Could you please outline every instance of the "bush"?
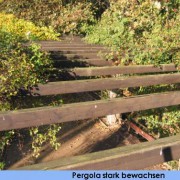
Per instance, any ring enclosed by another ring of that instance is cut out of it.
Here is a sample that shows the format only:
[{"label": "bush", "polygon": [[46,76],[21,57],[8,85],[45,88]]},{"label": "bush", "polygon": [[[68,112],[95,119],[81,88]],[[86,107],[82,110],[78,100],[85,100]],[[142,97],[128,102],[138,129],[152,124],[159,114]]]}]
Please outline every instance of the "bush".
[{"label": "bush", "polygon": [[180,132],[180,124],[179,120],[180,116],[180,111],[179,109],[180,107],[176,106],[178,107],[173,107],[157,109],[141,112],[142,113],[137,115],[139,116],[133,118],[138,122],[142,124],[145,122],[146,127],[147,126],[149,133],[150,133],[155,137],[157,138],[162,137],[166,137],[172,135],[174,135]]},{"label": "bush", "polygon": [[57,18],[56,21],[52,22],[52,26],[59,32],[69,34],[67,33],[76,34],[85,34],[87,28],[88,29],[90,27],[87,27],[95,22],[93,13],[91,10],[91,4],[89,3],[77,3],[75,4],[69,4],[62,8],[61,12]]},{"label": "bush", "polygon": [[[155,64],[153,65],[176,63],[174,64],[180,65],[180,21],[179,0],[159,1],[143,0],[139,1],[129,0],[131,1],[121,0],[116,1],[112,0],[111,3],[110,8],[105,11],[100,19],[87,35],[86,40],[91,43],[102,44],[110,47],[116,51],[118,61],[120,65],[147,64]],[[180,128],[179,120],[180,118],[180,106],[165,108],[129,114],[129,117],[141,122],[145,121],[150,133],[159,134],[159,136],[165,136],[178,133]],[[162,86],[143,87],[132,89],[129,88],[130,94],[142,94],[156,92],[161,92],[169,90],[179,90],[180,87],[160,85]]]},{"label": "bush", "polygon": [[[1,81],[0,96],[6,98],[6,99],[17,94],[17,93],[20,88],[24,88],[26,89],[30,86],[32,86],[43,80],[45,80],[43,74],[45,70],[45,67],[49,65],[50,62],[48,58],[45,53],[40,52],[38,47],[36,45],[32,45],[28,47],[24,47],[21,43],[17,42],[14,42],[14,44],[8,44],[8,47],[3,47],[0,52],[1,52],[0,59],[0,69],[1,73],[0,77]],[[7,33],[3,35],[4,33],[0,32],[0,36],[2,35],[7,38],[7,39],[11,37],[12,35]]]},{"label": "bush", "polygon": [[[179,105],[177,106],[167,107],[165,108],[153,109],[145,111],[138,112],[136,113],[132,113],[129,115],[129,119],[133,119],[147,127],[149,133],[158,138],[159,137],[165,137],[170,135],[174,135],[180,132],[180,107]],[[177,84],[173,85],[163,85],[151,86],[147,87],[133,88],[130,90],[132,94],[136,95],[140,95],[154,93],[172,91],[178,91],[180,87],[180,84]]]},{"label": "bush", "polygon": [[6,32],[12,33],[12,34],[17,37],[15,38],[22,41],[23,40],[37,40],[35,39],[42,40],[57,40],[60,34],[56,33],[55,33],[53,29],[49,27],[39,27],[34,24],[31,22],[16,18],[14,15],[10,14],[8,14],[0,13],[0,29]]},{"label": "bush", "polygon": [[95,20],[94,19],[95,12],[91,9],[94,9],[92,4],[88,1],[84,1],[84,2],[78,0],[72,1],[55,0],[51,1],[43,1],[39,2],[38,0],[20,0],[22,1],[17,0],[13,1],[12,0],[8,0],[1,3],[0,4],[0,11],[2,11],[6,13],[11,13],[15,15],[16,17],[24,19],[30,21],[34,23],[38,26],[44,26],[51,27],[57,31],[61,33],[66,33],[81,34],[85,33],[85,29],[88,27],[87,25],[93,24]]},{"label": "bush", "polygon": [[106,45],[111,47],[116,50],[118,55],[118,59],[121,64],[161,64],[172,63],[179,64],[180,54],[180,27],[179,29],[180,20],[179,1],[161,1],[162,3],[149,0],[136,1],[132,0],[129,1],[121,0],[120,1],[112,2],[110,8],[103,14],[101,19],[93,29],[89,33],[87,37],[88,42],[94,43],[98,43]]},{"label": "bush", "polygon": [[[34,86],[38,83],[45,83],[48,77],[47,77],[45,72],[47,68],[51,67],[51,62],[47,53],[40,51],[40,47],[35,44],[28,45],[28,47],[24,45],[24,42],[30,40],[53,39],[57,39],[59,34],[55,33],[52,29],[44,27],[36,27],[33,23],[20,19],[16,18],[12,15],[0,13],[0,70],[0,111],[4,111],[16,109],[11,100],[16,97],[16,104],[18,104],[18,99],[17,95],[22,88],[26,90],[30,87]],[[15,136],[18,131],[12,131],[0,132],[0,162],[2,159],[3,151],[6,146],[10,144],[11,139]],[[51,142],[52,146],[57,147],[55,134],[59,131],[59,127],[57,126],[50,127],[46,129],[48,129],[48,136],[45,140]],[[4,163],[0,163],[0,168],[4,168]],[[46,135],[46,133],[41,133],[41,137]],[[27,32],[31,32],[28,37]],[[32,145],[34,150],[36,145]],[[31,133],[33,130],[31,128]],[[36,141],[39,139],[37,137]],[[38,146],[38,143],[35,144]]]}]

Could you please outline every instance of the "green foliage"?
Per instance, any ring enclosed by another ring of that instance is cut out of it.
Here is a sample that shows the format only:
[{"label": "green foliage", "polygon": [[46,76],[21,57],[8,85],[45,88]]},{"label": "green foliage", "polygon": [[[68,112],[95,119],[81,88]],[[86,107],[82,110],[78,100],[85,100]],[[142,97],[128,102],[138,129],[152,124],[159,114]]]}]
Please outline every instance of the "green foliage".
[{"label": "green foliage", "polygon": [[[111,0],[110,8],[104,12],[101,18],[93,28],[88,33],[86,40],[91,43],[102,44],[110,47],[116,51],[117,59],[121,65],[146,64],[152,64],[156,65],[174,63],[180,66],[180,21],[179,0],[159,1],[143,0],[139,1],[129,0],[131,1],[121,0],[116,0],[118,1]],[[163,137],[164,136],[172,135],[180,132],[180,106],[158,109],[129,114],[131,115],[128,117],[144,123],[148,128],[150,133]],[[142,87],[135,89],[129,88],[130,94],[136,95],[168,91],[179,90],[179,86],[171,86],[159,85],[161,86]]]},{"label": "green foliage", "polygon": [[37,158],[40,154],[40,151],[42,146],[46,141],[46,143],[49,142],[52,147],[56,150],[57,150],[60,145],[61,144],[57,142],[57,138],[56,136],[57,134],[60,130],[61,129],[60,126],[56,125],[51,125],[50,127],[48,126],[47,128],[43,128],[43,129],[41,132],[39,128],[31,128],[30,131],[30,136],[31,136],[33,141],[32,142],[33,156]]},{"label": "green foliage", "polygon": [[[159,137],[165,137],[167,136],[176,134],[180,132],[180,106],[172,106],[174,107],[161,108],[157,109],[153,109],[136,113],[132,113],[130,116],[130,119],[134,119],[143,124],[144,122],[149,131],[150,134],[151,132],[154,136]],[[141,87],[138,89],[131,89],[131,92],[136,95],[140,95],[154,93],[160,92],[175,91],[179,90],[180,86],[179,84],[175,84],[177,85],[161,85],[145,87]]]},{"label": "green foliage", "polygon": [[43,26],[41,27],[37,26],[31,22],[16,18],[14,15],[10,14],[8,14],[0,13],[0,29],[6,32],[12,33],[15,37],[16,41],[18,37],[19,40],[37,40],[35,39],[42,40],[48,40],[48,39],[52,40],[56,40],[59,38],[57,38],[60,34],[54,32],[54,31],[51,27],[47,27]]},{"label": "green foliage", "polygon": [[180,170],[180,160],[176,160],[178,161],[173,161],[167,162],[168,166],[169,166],[169,170]]},{"label": "green foliage", "polygon": [[84,34],[89,25],[94,23],[94,15],[92,11],[91,10],[91,5],[93,4],[87,3],[79,3],[81,2],[74,4],[69,4],[64,8],[62,8],[61,12],[52,26],[59,32],[65,33],[80,34]]},{"label": "green foliage", "polygon": [[5,101],[8,98],[17,94],[20,88],[23,88],[28,89],[28,87],[32,86],[38,83],[46,80],[46,78],[43,74],[45,70],[45,67],[49,65],[50,62],[46,54],[43,53],[39,51],[39,47],[35,46],[34,44],[29,47],[23,47],[22,44],[18,43],[16,44],[15,44],[14,48],[7,49],[3,48],[1,52],[0,61],[0,67],[1,73],[0,77],[1,81],[0,91],[0,95]]},{"label": "green foliage", "polygon": [[9,144],[10,142],[10,140],[14,134],[14,131],[7,131],[9,132],[4,132],[4,135],[5,136],[1,137],[0,142],[0,153],[2,153],[5,146]]},{"label": "green foliage", "polygon": [[180,132],[180,109],[179,111],[180,107],[178,106],[173,106],[175,107],[163,108],[150,110],[132,114],[131,117],[131,118],[136,119],[136,121],[140,123],[145,125],[148,129],[149,133],[150,133],[155,137],[157,138],[162,137],[166,137],[170,135],[174,135]]},{"label": "green foliage", "polygon": [[178,64],[180,59],[180,20],[179,1],[170,1],[156,2],[149,0],[143,0],[138,3],[133,0],[128,1],[120,0],[121,1],[112,2],[110,8],[103,14],[101,19],[94,28],[93,27],[86,39],[92,43],[98,43],[106,45],[111,47],[116,50],[118,55],[118,59],[121,64],[156,64],[173,63]]},{"label": "green foliage", "polygon": [[3,170],[5,166],[5,163],[4,162],[0,162],[0,170]]},{"label": "green foliage", "polygon": [[0,170],[4,169],[5,163],[3,162],[1,162],[2,160],[2,155],[4,152],[5,147],[9,145],[11,140],[12,139],[14,135],[14,131],[12,130],[13,131],[9,131],[0,133],[0,165]]},{"label": "green foliage", "polygon": [[83,0],[85,1],[77,1],[79,0],[71,1],[57,0],[49,1],[51,0],[46,1],[34,0],[20,0],[22,1],[16,0],[8,0],[1,3],[0,4],[0,11],[1,11],[14,14],[16,17],[24,19],[30,21],[34,23],[38,26],[44,26],[51,27],[57,31],[61,33],[67,33],[80,34],[84,33],[86,28],[88,27],[87,25],[95,23],[94,22],[94,11],[92,11],[93,7],[93,4],[89,1]]},{"label": "green foliage", "polygon": [[[18,105],[14,107],[12,99],[16,97],[16,104],[18,104],[19,100],[17,96],[21,88],[26,90],[30,87],[34,86],[38,83],[45,83],[48,77],[46,71],[46,69],[51,67],[51,62],[49,57],[47,53],[40,50],[40,47],[32,43],[31,45],[27,46],[24,45],[24,41],[30,40],[31,41],[36,39],[38,40],[45,39],[56,39],[59,34],[55,33],[50,28],[42,27],[41,28],[34,25],[34,24],[21,19],[17,19],[12,15],[0,13],[0,69],[0,111],[4,111],[16,109]],[[12,131],[0,132],[0,161],[2,161],[2,157],[5,147],[9,145],[11,141],[18,131]],[[50,125],[49,130],[47,126],[47,129],[49,138],[44,140],[49,140],[53,147],[57,146],[53,140],[55,140],[54,136],[56,131],[59,127],[53,129]],[[1,169],[4,167],[4,163],[0,163]],[[30,34],[26,35],[30,30]],[[45,137],[48,134],[44,134]]]}]

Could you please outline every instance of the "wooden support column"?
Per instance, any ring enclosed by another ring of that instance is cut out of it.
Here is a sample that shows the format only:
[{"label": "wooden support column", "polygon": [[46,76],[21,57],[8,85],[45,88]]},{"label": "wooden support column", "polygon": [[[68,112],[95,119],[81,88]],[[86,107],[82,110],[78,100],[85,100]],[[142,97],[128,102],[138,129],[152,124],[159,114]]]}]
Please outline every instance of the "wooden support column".
[{"label": "wooden support column", "polygon": [[[121,123],[122,118],[121,120],[121,114],[110,114],[112,115],[107,115],[106,118],[103,119],[103,122],[108,126],[113,126],[118,124],[122,124]],[[109,99],[113,99],[117,97],[118,94],[114,91],[109,91],[108,89],[108,95]]]}]

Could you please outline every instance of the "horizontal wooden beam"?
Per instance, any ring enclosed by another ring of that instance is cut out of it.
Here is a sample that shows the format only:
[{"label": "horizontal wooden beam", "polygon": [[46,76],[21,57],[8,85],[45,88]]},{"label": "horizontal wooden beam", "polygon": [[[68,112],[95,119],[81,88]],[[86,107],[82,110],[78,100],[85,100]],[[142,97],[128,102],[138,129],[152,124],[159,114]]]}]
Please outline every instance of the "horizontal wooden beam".
[{"label": "horizontal wooden beam", "polygon": [[125,66],[101,67],[80,68],[68,69],[65,71],[72,73],[73,75],[80,76],[97,76],[108,75],[125,74],[136,74],[145,73],[166,72],[170,72],[177,71],[177,69],[174,64],[165,65],[161,65],[160,67],[156,67],[153,65],[143,65]]},{"label": "horizontal wooden beam", "polygon": [[[53,66],[57,68],[64,68],[62,67],[68,68],[77,67],[92,66],[100,66],[98,67],[105,66],[112,66],[112,61],[108,61],[100,59],[82,59],[84,58],[78,59],[67,59],[63,58],[65,59],[61,59],[55,60],[53,62]],[[55,73],[60,70],[58,69],[54,71],[56,72]],[[65,71],[67,72],[66,69]]]},{"label": "horizontal wooden beam", "polygon": [[88,48],[90,49],[83,49],[82,47],[80,51],[80,49],[72,50],[74,49],[69,50],[67,49],[63,49],[60,47],[42,47],[41,50],[53,52],[58,52],[64,54],[76,54],[80,55],[85,54],[94,54],[92,53],[97,54],[103,53],[104,54],[110,53],[111,52],[107,50],[97,49],[92,49]]},{"label": "horizontal wooden beam", "polygon": [[65,38],[61,38],[58,40],[45,40],[35,41],[33,42],[40,43],[57,43],[60,42],[58,43],[67,42],[80,42],[84,43],[83,39],[80,37],[67,37]]},{"label": "horizontal wooden beam", "polygon": [[66,47],[73,48],[77,47],[82,48],[93,48],[91,47],[96,48],[96,47],[99,48],[104,48],[104,46],[93,44],[89,44],[74,42],[59,42],[55,43],[57,42],[53,43],[54,42],[50,43],[46,42],[48,43],[36,43],[42,46],[40,47],[63,47],[61,48]]},{"label": "horizontal wooden beam", "polygon": [[67,41],[65,40],[69,41],[70,40],[73,41],[71,40],[76,41],[82,41],[83,40],[83,36],[69,35],[64,35],[59,38],[63,41]]},{"label": "horizontal wooden beam", "polygon": [[41,50],[48,51],[58,52],[65,53],[76,53],[80,54],[85,53],[97,53],[95,54],[102,53],[108,53],[112,52],[108,50],[107,49],[97,48],[89,48],[91,47],[83,48],[85,47],[81,48],[83,47],[79,48],[76,48],[72,47],[68,48],[60,47],[41,47]]},{"label": "horizontal wooden beam", "polygon": [[168,74],[158,75],[138,76],[131,77],[117,78],[112,78],[96,79],[69,81],[51,82],[47,84],[40,84],[36,87],[32,88],[31,93],[37,95],[46,95],[63,94],[72,93],[87,92],[101,90],[110,90],[122,88],[133,87],[137,87],[142,86],[146,87],[146,86],[162,84],[167,84],[180,83],[180,73],[175,73],[177,74]]},{"label": "horizontal wooden beam", "polygon": [[89,102],[77,103],[64,105],[59,107],[47,107],[27,109],[14,111],[4,112],[0,112],[0,131],[30,127],[58,123],[73,121],[78,120],[93,119],[107,115],[120,113],[124,113],[137,111],[150,109],[155,108],[171,106],[180,104],[180,91],[176,91],[174,92],[162,93],[140,96],[135,96],[127,98],[118,98],[106,100],[93,101]]},{"label": "horizontal wooden beam", "polygon": [[96,51],[94,50],[98,51],[105,50],[110,50],[104,47],[102,47],[94,46],[96,47],[92,46],[83,46],[83,43],[82,46],[78,47],[76,46],[74,47],[70,45],[71,46],[66,45],[68,46],[63,45],[59,46],[59,45],[50,46],[52,45],[47,46],[49,45],[44,46],[46,45],[42,46],[42,49],[47,49],[45,48],[49,49],[48,48],[50,49],[55,48],[60,48],[60,50],[65,51],[63,50],[68,51],[82,51],[86,50],[89,51],[93,50]]},{"label": "horizontal wooden beam", "polygon": [[103,59],[96,53],[77,53],[79,54],[73,53],[68,53],[62,54],[64,53],[60,53],[58,54],[51,54],[51,58],[53,58],[58,59],[56,58],[61,59],[65,59],[63,58],[70,59],[76,59],[79,58],[77,59],[84,58],[96,58]]},{"label": "horizontal wooden beam", "polygon": [[[96,44],[88,44],[82,41],[66,41],[62,40],[64,41],[34,41],[34,43],[36,43],[42,46],[43,47],[53,47],[51,46],[60,47],[66,47],[64,46],[69,47],[97,47],[104,48],[104,46]],[[26,45],[28,45],[31,43],[26,43]]]},{"label": "horizontal wooden beam", "polygon": [[23,167],[18,170],[78,170],[134,170],[146,168],[151,166],[157,164],[179,159],[180,157],[180,134],[170,137],[164,138],[150,142],[146,142],[138,144],[115,148],[114,149],[91,153],[79,156],[69,157],[63,158],[53,161]]},{"label": "horizontal wooden beam", "polygon": [[66,41],[62,40],[64,41],[36,41],[35,43],[39,44],[43,48],[59,48],[67,50],[68,49],[75,50],[79,49],[83,50],[88,49],[86,50],[99,49],[104,50],[111,49],[104,46],[95,44],[88,44],[80,40],[81,41],[75,41],[67,40],[69,41],[64,40]]}]

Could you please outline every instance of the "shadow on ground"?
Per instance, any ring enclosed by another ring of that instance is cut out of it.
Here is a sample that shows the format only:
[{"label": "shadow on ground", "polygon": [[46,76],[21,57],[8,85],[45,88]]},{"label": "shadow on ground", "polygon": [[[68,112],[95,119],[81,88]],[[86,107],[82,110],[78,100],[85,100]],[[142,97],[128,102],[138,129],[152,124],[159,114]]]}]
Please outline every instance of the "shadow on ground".
[{"label": "shadow on ground", "polygon": [[61,124],[62,128],[58,136],[58,141],[61,145],[57,151],[54,150],[47,144],[44,145],[41,150],[41,155],[36,159],[32,157],[31,144],[31,140],[28,136],[26,130],[24,137],[21,137],[20,143],[18,137],[6,151],[5,158],[7,169],[11,169],[29,165],[36,163],[45,162],[53,160],[64,157],[68,157],[77,155],[81,155],[86,153],[95,152],[112,148],[125,145],[139,143],[138,138],[130,133],[126,125],[122,125],[118,124],[111,127],[107,127],[101,120],[97,119],[98,120],[87,120],[67,123]]}]

